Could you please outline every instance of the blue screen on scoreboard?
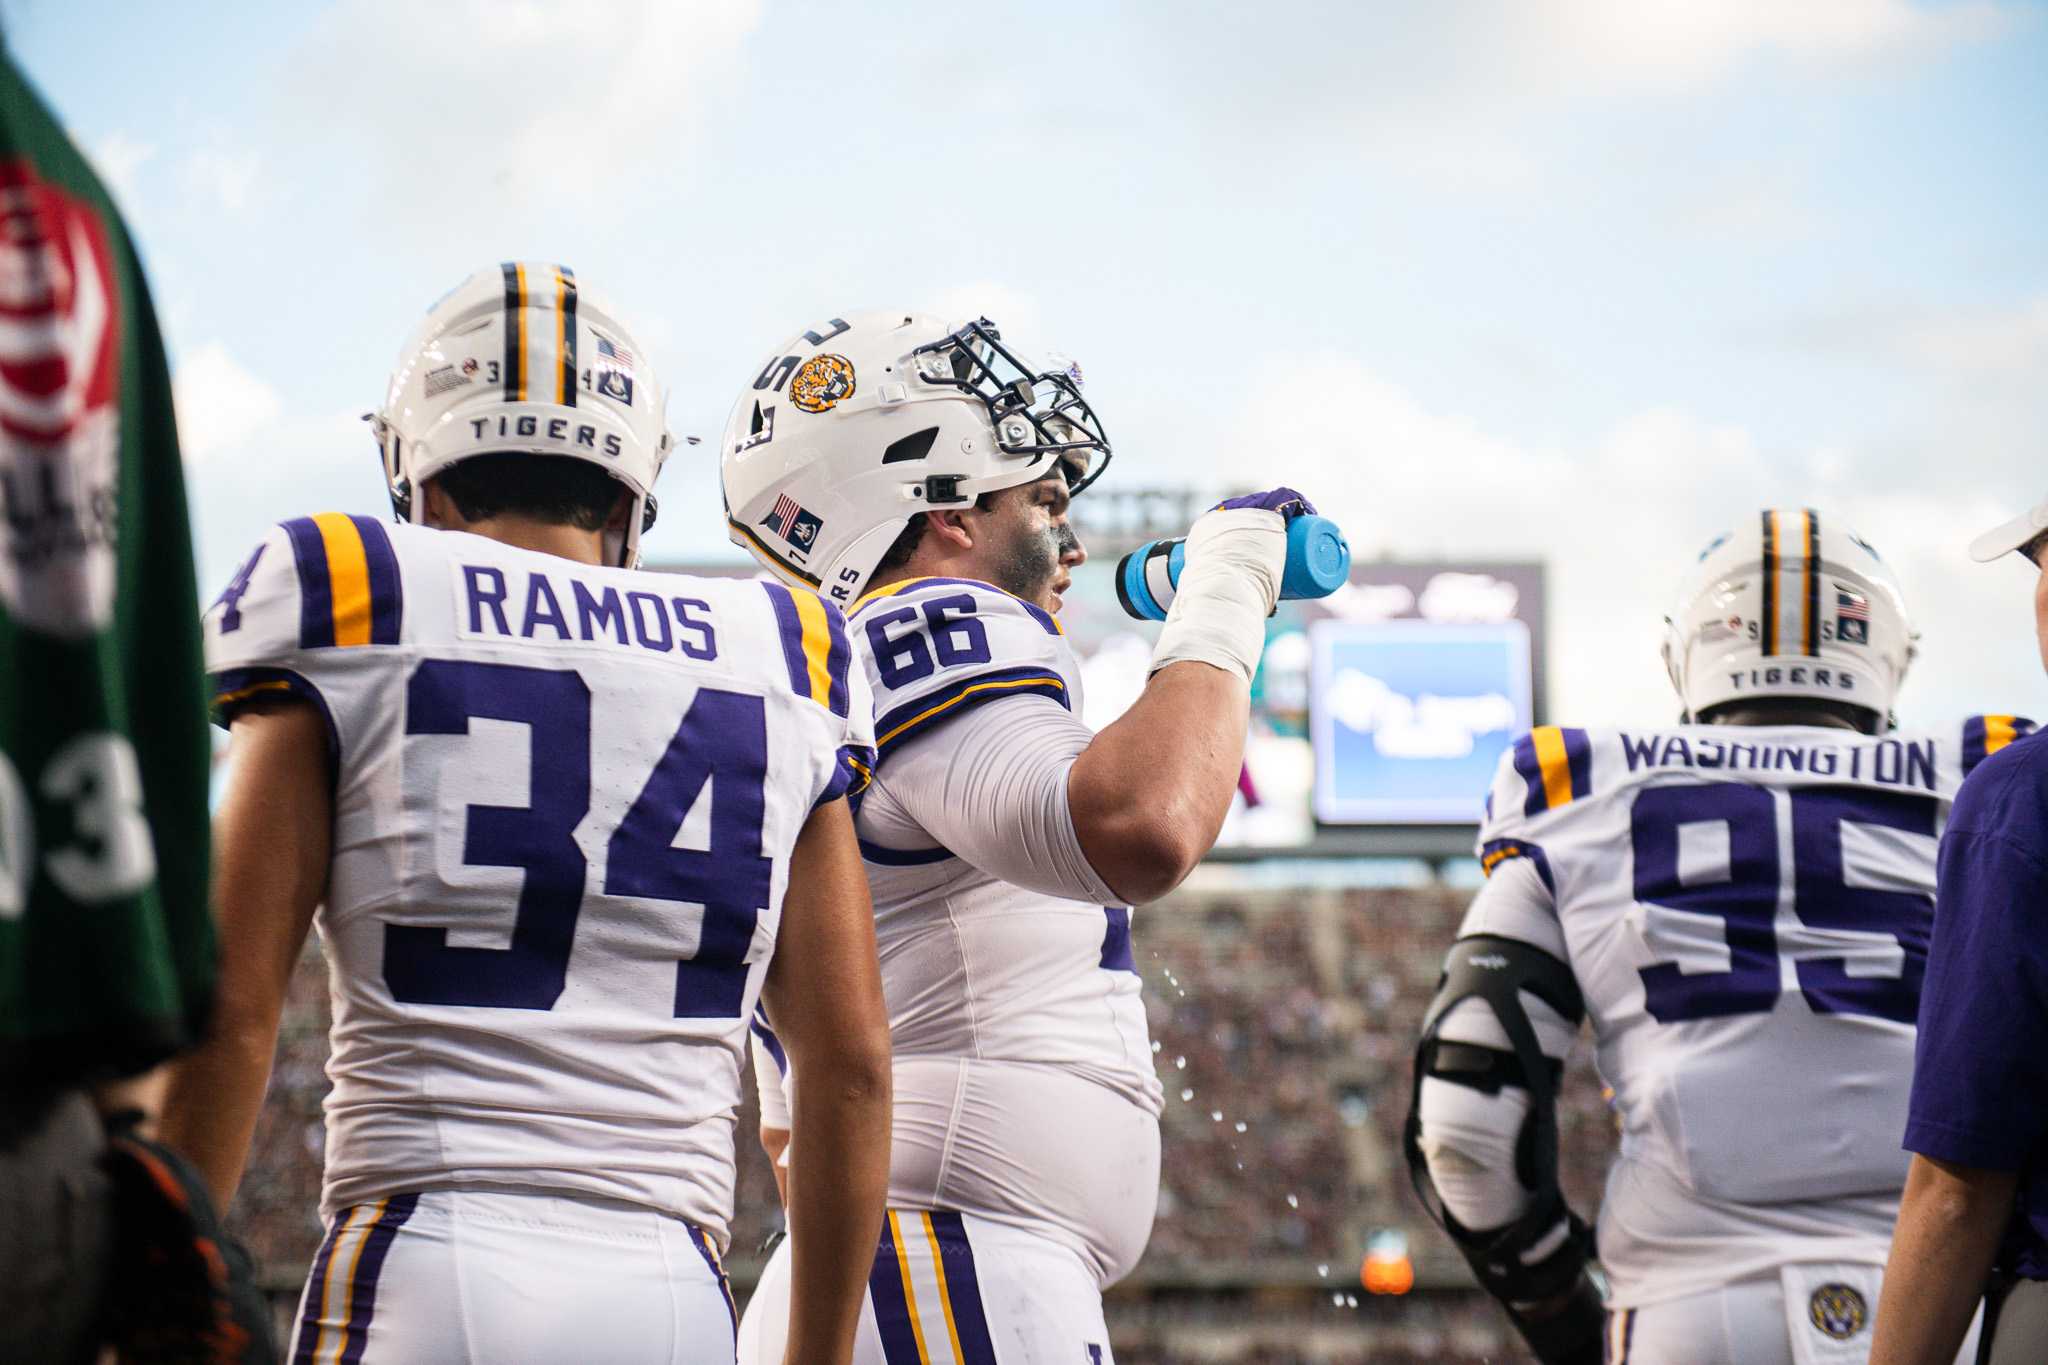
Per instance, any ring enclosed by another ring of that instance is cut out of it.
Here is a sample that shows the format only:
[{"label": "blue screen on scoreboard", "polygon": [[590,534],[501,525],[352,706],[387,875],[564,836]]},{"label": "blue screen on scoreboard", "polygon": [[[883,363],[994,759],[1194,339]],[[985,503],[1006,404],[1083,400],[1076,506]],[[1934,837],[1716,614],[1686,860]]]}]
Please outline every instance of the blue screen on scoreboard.
[{"label": "blue screen on scoreboard", "polygon": [[1476,824],[1501,753],[1532,724],[1530,634],[1522,621],[1457,625],[1408,620],[1372,622],[1325,620],[1312,625],[1311,726],[1315,761],[1314,808],[1318,821],[1335,824]]}]

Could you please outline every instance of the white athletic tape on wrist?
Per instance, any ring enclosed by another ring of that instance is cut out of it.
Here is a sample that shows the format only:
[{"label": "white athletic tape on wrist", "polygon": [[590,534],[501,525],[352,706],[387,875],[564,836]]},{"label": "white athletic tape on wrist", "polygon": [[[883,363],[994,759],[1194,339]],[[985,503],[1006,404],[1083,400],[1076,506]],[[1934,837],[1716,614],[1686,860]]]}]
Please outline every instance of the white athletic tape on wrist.
[{"label": "white athletic tape on wrist", "polygon": [[1286,558],[1286,520],[1277,512],[1255,508],[1212,511],[1197,520],[1187,539],[1185,564],[1151,663],[1152,672],[1179,661],[1201,661],[1239,674],[1249,684],[1256,671],[1265,638],[1265,623],[1277,604]]}]

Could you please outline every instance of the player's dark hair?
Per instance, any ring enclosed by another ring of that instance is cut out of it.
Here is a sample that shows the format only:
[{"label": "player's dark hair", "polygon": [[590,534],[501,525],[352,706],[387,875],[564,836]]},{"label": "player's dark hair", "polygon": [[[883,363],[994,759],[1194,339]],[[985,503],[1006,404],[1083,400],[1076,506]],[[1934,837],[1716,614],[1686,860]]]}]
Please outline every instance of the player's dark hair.
[{"label": "player's dark hair", "polygon": [[1869,708],[1834,699],[1791,697],[1734,700],[1703,708],[1694,719],[1701,724],[1754,725],[1812,725],[1816,715],[1831,717],[1864,734],[1878,734],[1884,730],[1884,718]]},{"label": "player's dark hair", "polygon": [[598,465],[577,459],[517,452],[502,452],[471,457],[439,472],[433,477],[467,521],[475,522],[510,513],[587,531],[601,531],[610,520],[625,486]]},{"label": "player's dark hair", "polygon": [[[885,553],[870,576],[871,581],[906,566],[918,548],[928,524],[928,514],[920,512],[912,515],[896,539]],[[1000,491],[980,494],[975,501],[976,510],[986,512],[991,510]]]}]

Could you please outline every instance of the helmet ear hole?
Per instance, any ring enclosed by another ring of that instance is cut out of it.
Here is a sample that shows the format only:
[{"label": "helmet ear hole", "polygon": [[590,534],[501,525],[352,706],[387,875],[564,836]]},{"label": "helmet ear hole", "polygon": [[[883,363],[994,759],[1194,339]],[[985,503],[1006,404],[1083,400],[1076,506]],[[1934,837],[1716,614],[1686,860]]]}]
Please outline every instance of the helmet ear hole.
[{"label": "helmet ear hole", "polygon": [[640,530],[643,534],[652,528],[656,520],[658,508],[655,496],[651,493],[646,496],[642,513]]}]

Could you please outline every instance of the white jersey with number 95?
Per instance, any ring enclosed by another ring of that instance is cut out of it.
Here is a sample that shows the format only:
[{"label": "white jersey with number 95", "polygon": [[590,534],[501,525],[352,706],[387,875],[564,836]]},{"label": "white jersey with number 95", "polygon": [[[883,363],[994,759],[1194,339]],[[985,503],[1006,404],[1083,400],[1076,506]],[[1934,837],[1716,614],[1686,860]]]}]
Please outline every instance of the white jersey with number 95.
[{"label": "white jersey with number 95", "polygon": [[1916,1013],[1932,924],[1937,841],[1955,791],[1969,767],[2031,725],[2011,717],[1973,717],[1956,735],[1862,734],[1818,727],[1692,727],[1647,732],[1539,727],[1504,755],[1479,840],[1487,881],[1460,931],[1523,939],[1570,963],[1594,1028],[1599,1066],[1621,1120],[1621,1151],[1608,1179],[1597,1239],[1618,1308],[1694,1294],[1795,1261],[1884,1262],[1907,1163],[1900,1146],[1913,1061]]}]

